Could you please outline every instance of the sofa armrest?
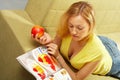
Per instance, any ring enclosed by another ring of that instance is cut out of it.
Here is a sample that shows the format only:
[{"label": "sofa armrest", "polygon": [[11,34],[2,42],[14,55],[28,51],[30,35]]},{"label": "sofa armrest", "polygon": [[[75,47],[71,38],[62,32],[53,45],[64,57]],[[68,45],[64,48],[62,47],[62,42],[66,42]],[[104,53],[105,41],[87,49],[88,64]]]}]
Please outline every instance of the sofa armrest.
[{"label": "sofa armrest", "polygon": [[31,73],[29,73],[23,69],[17,61],[16,58],[17,57],[22,54],[23,54],[27,51],[34,48],[35,46],[36,48],[36,43],[35,45],[32,39],[29,38],[31,38],[30,33],[31,27],[34,25],[29,17],[26,12],[27,11],[21,10],[0,10],[0,62],[1,60],[0,65],[0,72],[1,70],[0,80],[35,80],[35,78],[34,77],[29,74]]}]

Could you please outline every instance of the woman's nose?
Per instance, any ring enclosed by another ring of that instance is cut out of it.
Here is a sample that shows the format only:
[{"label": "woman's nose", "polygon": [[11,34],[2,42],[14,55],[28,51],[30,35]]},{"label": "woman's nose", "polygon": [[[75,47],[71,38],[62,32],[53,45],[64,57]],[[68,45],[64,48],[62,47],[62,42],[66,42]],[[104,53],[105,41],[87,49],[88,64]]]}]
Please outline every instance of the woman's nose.
[{"label": "woman's nose", "polygon": [[76,28],[73,28],[72,30],[72,34],[76,34],[77,32]]}]

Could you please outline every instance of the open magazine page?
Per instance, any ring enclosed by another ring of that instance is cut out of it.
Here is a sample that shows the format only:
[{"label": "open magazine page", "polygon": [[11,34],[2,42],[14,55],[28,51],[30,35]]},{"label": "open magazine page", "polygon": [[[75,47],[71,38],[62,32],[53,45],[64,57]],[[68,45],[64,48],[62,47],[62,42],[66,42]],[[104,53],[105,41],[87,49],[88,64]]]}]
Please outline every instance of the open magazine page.
[{"label": "open magazine page", "polygon": [[72,80],[66,70],[62,68],[56,59],[48,54],[47,49],[45,47],[41,46],[42,47],[39,47],[27,52],[24,54],[17,57],[18,62],[28,71],[38,80]]}]

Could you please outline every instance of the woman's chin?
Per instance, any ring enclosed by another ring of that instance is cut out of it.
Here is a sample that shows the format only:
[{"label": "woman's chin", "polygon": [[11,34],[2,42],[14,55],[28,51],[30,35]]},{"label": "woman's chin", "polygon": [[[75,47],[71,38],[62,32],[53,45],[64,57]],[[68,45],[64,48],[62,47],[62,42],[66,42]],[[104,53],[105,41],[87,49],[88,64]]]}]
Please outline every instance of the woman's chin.
[{"label": "woman's chin", "polygon": [[72,39],[75,41],[81,41],[82,39],[83,38],[77,37],[72,36]]},{"label": "woman's chin", "polygon": [[80,39],[77,37],[73,37],[71,38],[75,41],[79,41]]}]

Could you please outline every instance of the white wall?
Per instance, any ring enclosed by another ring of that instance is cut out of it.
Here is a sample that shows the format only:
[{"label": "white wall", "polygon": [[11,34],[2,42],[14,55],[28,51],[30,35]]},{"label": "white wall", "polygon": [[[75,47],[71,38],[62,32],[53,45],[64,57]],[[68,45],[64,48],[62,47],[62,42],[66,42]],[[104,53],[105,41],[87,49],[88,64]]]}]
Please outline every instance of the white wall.
[{"label": "white wall", "polygon": [[24,9],[26,4],[28,0],[0,0],[0,10],[7,9],[14,9],[12,10],[19,9]]}]

